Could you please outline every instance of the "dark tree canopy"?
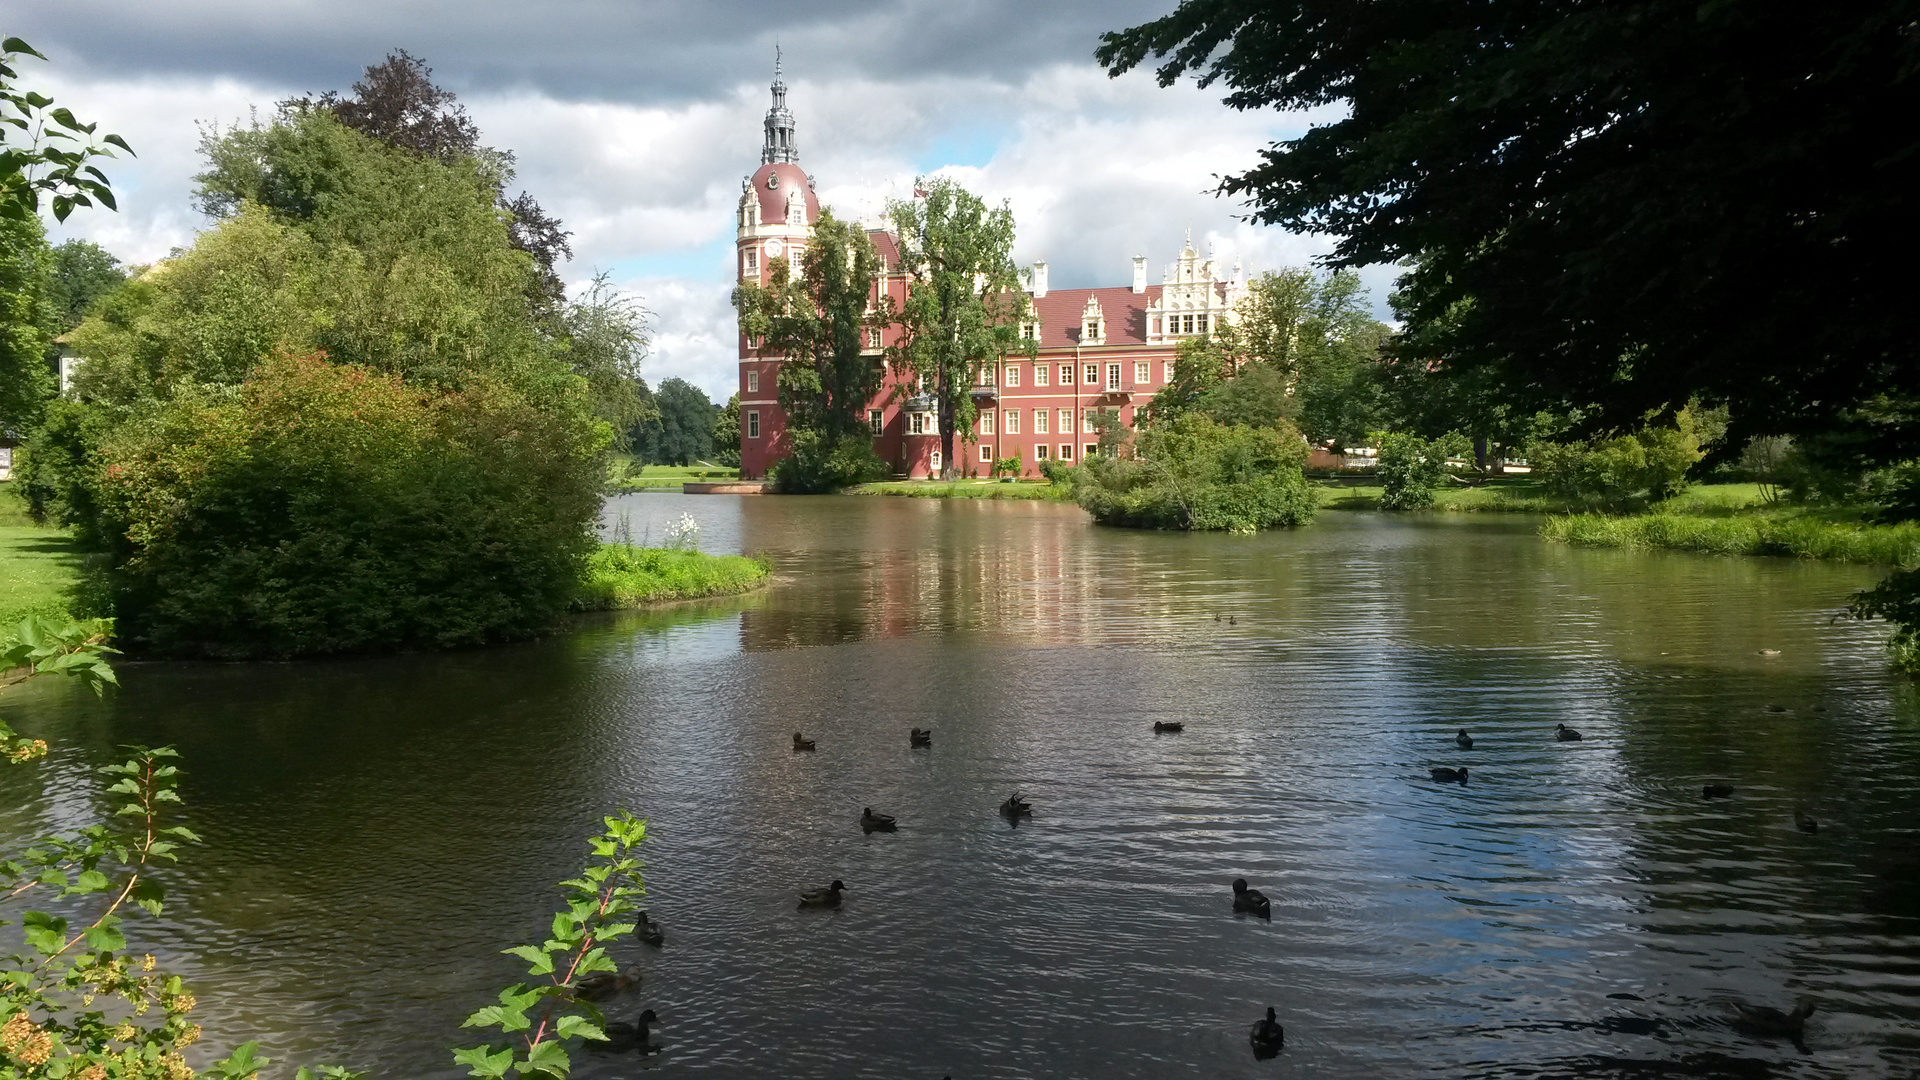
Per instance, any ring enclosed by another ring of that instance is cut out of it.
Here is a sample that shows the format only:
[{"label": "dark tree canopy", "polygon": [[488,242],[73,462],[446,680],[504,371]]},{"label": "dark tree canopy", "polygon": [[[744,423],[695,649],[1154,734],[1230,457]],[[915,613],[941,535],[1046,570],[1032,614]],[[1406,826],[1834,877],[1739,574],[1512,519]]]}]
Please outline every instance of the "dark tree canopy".
[{"label": "dark tree canopy", "polygon": [[1920,45],[1914,0],[1814,4],[1401,0],[1356,5],[1325,0],[1184,0],[1173,15],[1105,37],[1097,56],[1115,76],[1157,56],[1163,85],[1191,72],[1203,85],[1224,81],[1232,108],[1346,106],[1346,116],[1266,149],[1259,165],[1222,183],[1224,193],[1246,197],[1259,221],[1339,236],[1333,264],[1345,266],[1418,258],[1404,294],[1415,346],[1446,373],[1487,370],[1519,408],[1581,409],[1592,429],[1631,427],[1648,410],[1674,410],[1692,398],[1732,406],[1734,446],[1748,433],[1854,429],[1881,459],[1920,454],[1920,425],[1910,404],[1920,387],[1905,319],[1915,288],[1908,237],[1918,234],[1911,179],[1920,128],[1904,120],[1920,109]]},{"label": "dark tree canopy", "polygon": [[670,377],[651,396],[657,412],[635,426],[633,434],[633,452],[646,464],[688,465],[713,456],[716,409],[703,391],[682,379]]},{"label": "dark tree canopy", "polygon": [[53,272],[48,291],[57,318],[59,333],[77,327],[97,299],[126,281],[127,271],[119,259],[92,241],[72,239],[64,242],[53,249]]}]

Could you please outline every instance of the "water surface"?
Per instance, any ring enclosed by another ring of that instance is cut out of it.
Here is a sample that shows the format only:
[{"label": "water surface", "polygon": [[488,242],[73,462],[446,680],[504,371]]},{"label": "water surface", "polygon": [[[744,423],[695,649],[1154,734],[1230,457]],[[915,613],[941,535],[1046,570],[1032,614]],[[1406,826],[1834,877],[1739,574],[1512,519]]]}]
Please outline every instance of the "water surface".
[{"label": "water surface", "polygon": [[[172,876],[174,906],[135,930],[195,982],[211,1043],[259,1036],[273,1058],[369,1067],[383,1077],[456,1077],[445,1047],[470,1041],[457,1024],[519,972],[502,947],[539,937],[601,814],[622,806],[649,818],[648,906],[668,927],[666,947],[630,949],[646,979],[612,1011],[658,1010],[663,1051],[647,1058],[584,1056],[577,1076],[875,1077],[1910,1076],[1920,1064],[1920,711],[1883,665],[1879,630],[1833,617],[1873,570],[1802,562],[1580,550],[1540,542],[1527,518],[1325,513],[1311,529],[1249,538],[1126,533],[1092,527],[1077,509],[1053,504],[633,495],[608,508],[640,539],[691,512],[707,549],[767,553],[778,581],[752,598],[592,619],[548,641],[473,652],[299,664],[123,666],[123,691],[104,702],[36,683],[3,706],[10,721],[57,743],[50,762],[0,773],[5,835],[77,825],[95,808],[86,771],[123,742],[172,743],[186,754],[188,814],[206,840]],[[1729,1025],[1735,1001],[1788,1006],[1802,993],[1819,1003],[1803,1044],[1751,1039]],[[1289,1029],[1281,1058],[1255,1062],[1245,1032],[1269,1004]],[[1274,899],[1271,924],[1231,914],[1227,882],[1242,875]],[[796,911],[794,893],[840,877],[850,888],[840,911]],[[1035,802],[1034,819],[1013,829],[993,808],[1015,788]],[[899,833],[863,836],[856,822],[864,805],[900,816]],[[1471,768],[1465,787],[1428,779],[1439,765]],[[912,726],[934,728],[931,750],[907,747]],[[790,752],[793,730],[819,739],[817,754]],[[1732,800],[1701,800],[1708,781],[1735,785]],[[1815,836],[1794,828],[1796,806],[1823,822]],[[1184,721],[1184,734],[1155,736],[1154,720]],[[1552,739],[1560,722],[1585,733],[1579,744]]]}]

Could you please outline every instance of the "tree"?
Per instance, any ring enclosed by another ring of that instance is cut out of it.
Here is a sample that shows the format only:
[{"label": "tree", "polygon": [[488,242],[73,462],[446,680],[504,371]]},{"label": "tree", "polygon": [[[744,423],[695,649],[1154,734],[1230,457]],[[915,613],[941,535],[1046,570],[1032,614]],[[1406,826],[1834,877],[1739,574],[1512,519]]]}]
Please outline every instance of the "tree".
[{"label": "tree", "polygon": [[1028,308],[1011,256],[1015,221],[1007,203],[993,209],[953,181],[943,178],[915,182],[925,196],[911,201],[890,201],[888,210],[900,244],[901,270],[910,275],[909,295],[898,316],[902,339],[887,352],[895,371],[916,381],[935,400],[946,472],[955,472],[955,431],[972,432],[976,415],[970,392],[983,369],[995,365],[1023,342],[1016,326]]},{"label": "tree", "polygon": [[725,406],[717,412],[713,422],[713,441],[716,455],[721,464],[736,468],[740,466],[740,442],[741,434],[739,393],[730,396]]},{"label": "tree", "polygon": [[53,100],[37,92],[18,88],[16,65],[22,55],[47,58],[18,37],[9,37],[0,42],[0,218],[20,222],[37,216],[42,197],[48,197],[56,220],[65,221],[75,206],[90,207],[96,202],[109,209],[118,209],[108,179],[90,160],[115,156],[109,147],[117,147],[131,155],[131,147],[117,134],[96,135],[97,124],[82,123],[67,108],[51,108]]},{"label": "tree", "polygon": [[1081,463],[1072,487],[1076,501],[1102,524],[1132,527],[1250,532],[1265,528],[1306,524],[1313,515],[1317,499],[1303,476],[1306,447],[1291,425],[1263,428],[1217,424],[1205,415],[1190,413],[1165,423],[1156,423],[1135,438],[1135,452],[1131,457],[1099,456]]},{"label": "tree", "polygon": [[47,292],[54,260],[37,216],[20,220],[0,218],[0,433],[28,431],[38,420],[45,403],[55,390],[52,373],[46,361],[52,338],[48,331],[54,313]]},{"label": "tree", "polygon": [[54,248],[52,274],[48,287],[48,297],[54,310],[58,332],[63,333],[79,325],[94,303],[127,280],[127,271],[119,259],[94,242],[85,240],[68,240]]},{"label": "tree", "polygon": [[1259,165],[1222,181],[1222,192],[1249,200],[1258,221],[1337,236],[1333,266],[1418,259],[1407,287],[1409,329],[1437,328],[1408,346],[1449,375],[1489,369],[1501,391],[1522,410],[1581,410],[1586,430],[1631,430],[1650,411],[1672,413],[1692,399],[1732,406],[1732,447],[1754,434],[1857,429],[1883,462],[1920,454],[1920,413],[1907,407],[1920,387],[1906,320],[1914,279],[1903,237],[1920,232],[1906,163],[1920,146],[1920,131],[1871,119],[1920,109],[1911,4],[1765,5],[1396,0],[1357,8],[1310,1],[1184,0],[1172,15],[1104,37],[1096,55],[1115,76],[1157,56],[1163,86],[1191,71],[1203,86],[1224,81],[1232,108],[1339,108],[1343,116],[1264,150]]},{"label": "tree", "polygon": [[655,413],[649,420],[637,425],[633,448],[636,455],[646,463],[686,465],[711,456],[714,451],[715,408],[703,391],[682,379],[670,378],[663,382],[654,396]]},{"label": "tree", "polygon": [[733,294],[744,335],[762,341],[762,353],[784,357],[778,376],[779,401],[789,420],[789,455],[775,467],[774,483],[778,490],[798,493],[830,490],[871,479],[882,467],[873,452],[864,409],[882,384],[883,368],[867,354],[868,333],[887,324],[888,312],[872,308],[881,263],[866,230],[823,211],[803,252],[798,276],[787,259],[771,259],[767,286],[745,282]]},{"label": "tree", "polygon": [[563,355],[573,372],[586,380],[592,395],[596,414],[624,436],[658,415],[639,374],[649,343],[645,333],[648,313],[637,297],[622,292],[612,284],[609,272],[597,273],[576,301],[567,306],[563,323],[566,336]]}]

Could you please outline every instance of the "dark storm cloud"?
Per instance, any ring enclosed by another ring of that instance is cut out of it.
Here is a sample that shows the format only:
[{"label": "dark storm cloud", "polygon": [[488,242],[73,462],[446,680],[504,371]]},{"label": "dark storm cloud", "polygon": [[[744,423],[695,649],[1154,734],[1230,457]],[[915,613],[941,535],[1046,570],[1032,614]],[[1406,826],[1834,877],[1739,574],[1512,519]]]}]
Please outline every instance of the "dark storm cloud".
[{"label": "dark storm cloud", "polygon": [[24,37],[59,64],[98,78],[230,76],[250,82],[315,90],[345,89],[364,67],[400,47],[428,60],[442,84],[462,94],[533,90],[560,99],[655,103],[701,99],[767,74],[776,39],[788,56],[788,71],[815,80],[854,78],[889,80],[944,75],[1016,83],[1035,67],[1063,62],[1090,62],[1100,34],[1164,14],[1174,0],[1092,0],[1037,4],[1027,0],[900,0],[882,4],[827,0],[801,4],[743,0],[605,0],[536,6],[510,0],[427,3],[386,0],[262,3],[245,0],[69,0],[29,7],[10,16],[7,33]]}]

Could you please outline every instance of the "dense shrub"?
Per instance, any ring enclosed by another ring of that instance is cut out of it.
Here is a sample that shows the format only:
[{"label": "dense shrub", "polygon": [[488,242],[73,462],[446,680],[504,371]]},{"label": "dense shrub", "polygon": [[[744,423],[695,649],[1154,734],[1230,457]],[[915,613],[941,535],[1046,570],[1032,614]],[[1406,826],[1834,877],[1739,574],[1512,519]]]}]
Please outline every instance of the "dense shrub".
[{"label": "dense shrub", "polygon": [[1528,449],[1533,475],[1550,491],[1566,499],[1598,507],[1623,508],[1639,500],[1661,502],[1687,489],[1687,472],[1702,456],[1692,416],[1682,409],[1671,424],[1648,425],[1631,434],[1593,442],[1537,442]]},{"label": "dense shrub", "polygon": [[1472,447],[1464,436],[1453,434],[1430,440],[1410,433],[1384,433],[1375,437],[1378,450],[1376,475],[1384,489],[1380,503],[1381,509],[1401,511],[1425,510],[1433,505],[1439,487],[1447,475],[1448,456],[1467,453]]},{"label": "dense shrub", "polygon": [[1044,479],[1055,485],[1069,488],[1073,486],[1076,471],[1075,467],[1066,462],[1053,459],[1045,459],[1038,464]]},{"label": "dense shrub", "polygon": [[430,392],[359,366],[281,355],[262,364],[238,387],[206,387],[154,404],[111,432],[99,448],[101,532],[114,541],[112,578],[122,640],[162,652],[223,656],[283,656],[419,644],[446,646],[524,635],[545,627],[572,602],[592,540],[605,428],[580,409],[569,422],[538,410],[502,383],[475,377],[458,393]]},{"label": "dense shrub", "polygon": [[774,465],[770,472],[772,491],[782,494],[816,494],[833,492],[855,485],[884,479],[888,474],[888,468],[873,451],[871,441],[863,432],[834,439],[819,431],[795,431],[791,433],[792,453]]},{"label": "dense shrub", "polygon": [[1303,524],[1311,519],[1316,500],[1304,477],[1305,443],[1289,424],[1269,429],[1219,425],[1204,415],[1189,413],[1139,434],[1132,457],[1097,457],[1080,465],[1075,483],[1076,500],[1102,524],[1134,527],[1249,532],[1265,528]]}]

